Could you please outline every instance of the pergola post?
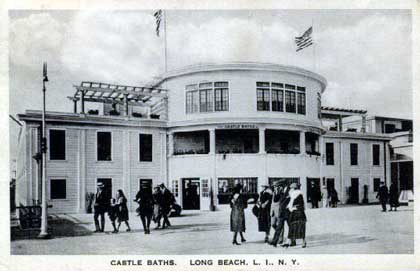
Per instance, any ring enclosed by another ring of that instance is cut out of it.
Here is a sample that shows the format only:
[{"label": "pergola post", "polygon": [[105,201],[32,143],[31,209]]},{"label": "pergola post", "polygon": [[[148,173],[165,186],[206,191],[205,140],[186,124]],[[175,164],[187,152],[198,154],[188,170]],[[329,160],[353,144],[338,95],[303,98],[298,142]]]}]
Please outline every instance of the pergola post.
[{"label": "pergola post", "polygon": [[366,115],[364,115],[366,114],[362,115],[362,125],[361,132],[364,133],[366,132]]},{"label": "pergola post", "polygon": [[74,107],[74,111],[75,115],[77,112],[77,102],[78,100],[77,99],[73,99]]},{"label": "pergola post", "polygon": [[81,91],[81,113],[84,114],[85,114],[85,91]]},{"label": "pergola post", "polygon": [[342,132],[343,128],[342,130],[342,124],[343,126],[342,121],[342,115],[340,115],[338,121],[338,131],[341,132]]},{"label": "pergola post", "polygon": [[124,94],[124,99],[123,97],[125,112],[125,116],[128,116],[129,114],[128,98],[128,94]]}]

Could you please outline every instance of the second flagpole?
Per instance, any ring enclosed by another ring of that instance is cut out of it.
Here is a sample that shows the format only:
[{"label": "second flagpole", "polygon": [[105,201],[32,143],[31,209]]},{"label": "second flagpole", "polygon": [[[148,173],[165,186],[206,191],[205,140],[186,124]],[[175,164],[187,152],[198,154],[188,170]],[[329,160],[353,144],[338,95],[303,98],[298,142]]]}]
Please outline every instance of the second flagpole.
[{"label": "second flagpole", "polygon": [[166,10],[163,10],[164,24],[164,57],[165,73],[167,72],[167,14]]}]

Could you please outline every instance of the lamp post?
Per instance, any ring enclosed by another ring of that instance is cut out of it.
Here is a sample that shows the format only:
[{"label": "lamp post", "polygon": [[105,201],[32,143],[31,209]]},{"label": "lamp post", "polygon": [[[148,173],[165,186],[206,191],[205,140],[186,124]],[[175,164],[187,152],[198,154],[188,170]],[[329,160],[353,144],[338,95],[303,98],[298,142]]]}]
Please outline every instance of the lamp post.
[{"label": "lamp post", "polygon": [[41,142],[42,164],[42,185],[41,183],[42,191],[42,199],[41,206],[42,210],[41,217],[41,226],[40,233],[38,238],[42,239],[46,239],[50,237],[47,230],[47,210],[46,175],[46,152],[47,148],[46,135],[46,128],[45,117],[46,101],[45,96],[46,90],[45,83],[48,82],[47,71],[47,64],[48,63],[44,62],[43,67],[43,100],[42,123],[42,135]]}]

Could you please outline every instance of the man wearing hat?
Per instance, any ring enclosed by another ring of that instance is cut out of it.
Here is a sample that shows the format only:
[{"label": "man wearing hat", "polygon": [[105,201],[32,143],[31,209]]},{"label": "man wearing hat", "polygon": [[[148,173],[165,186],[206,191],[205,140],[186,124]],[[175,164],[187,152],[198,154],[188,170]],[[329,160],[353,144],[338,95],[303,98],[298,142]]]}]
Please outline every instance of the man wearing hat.
[{"label": "man wearing hat", "polygon": [[290,200],[289,193],[289,187],[284,183],[277,182],[275,185],[275,189],[279,191],[278,194],[279,199],[277,200],[279,201],[278,208],[278,213],[277,211],[278,216],[276,220],[275,231],[273,238],[270,244],[276,247],[279,243],[282,244],[283,242],[284,230],[284,226],[288,218],[289,212],[287,209],[287,205],[288,205]]},{"label": "man wearing hat", "polygon": [[[94,211],[94,218],[95,228],[96,228],[95,232],[104,232],[105,222],[105,212],[107,211],[107,207],[110,202],[109,198],[106,194],[104,190],[104,184],[100,181],[97,185],[97,192],[95,196]],[[99,224],[98,217],[101,216],[100,221],[100,226]]]}]

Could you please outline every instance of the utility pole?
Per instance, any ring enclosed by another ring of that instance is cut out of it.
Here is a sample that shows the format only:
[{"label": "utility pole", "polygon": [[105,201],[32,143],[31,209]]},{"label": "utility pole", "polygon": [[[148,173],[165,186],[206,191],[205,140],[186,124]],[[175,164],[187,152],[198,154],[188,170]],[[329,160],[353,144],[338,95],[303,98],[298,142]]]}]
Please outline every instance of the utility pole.
[{"label": "utility pole", "polygon": [[46,175],[46,152],[47,148],[46,133],[46,123],[45,119],[46,105],[46,97],[45,99],[46,90],[45,83],[48,82],[47,69],[47,64],[48,63],[44,62],[43,67],[43,100],[42,123],[42,137],[41,142],[42,164],[42,199],[41,206],[42,210],[41,217],[41,226],[40,233],[38,238],[42,239],[46,239],[50,237],[47,230],[48,226],[47,219],[47,210]]}]

